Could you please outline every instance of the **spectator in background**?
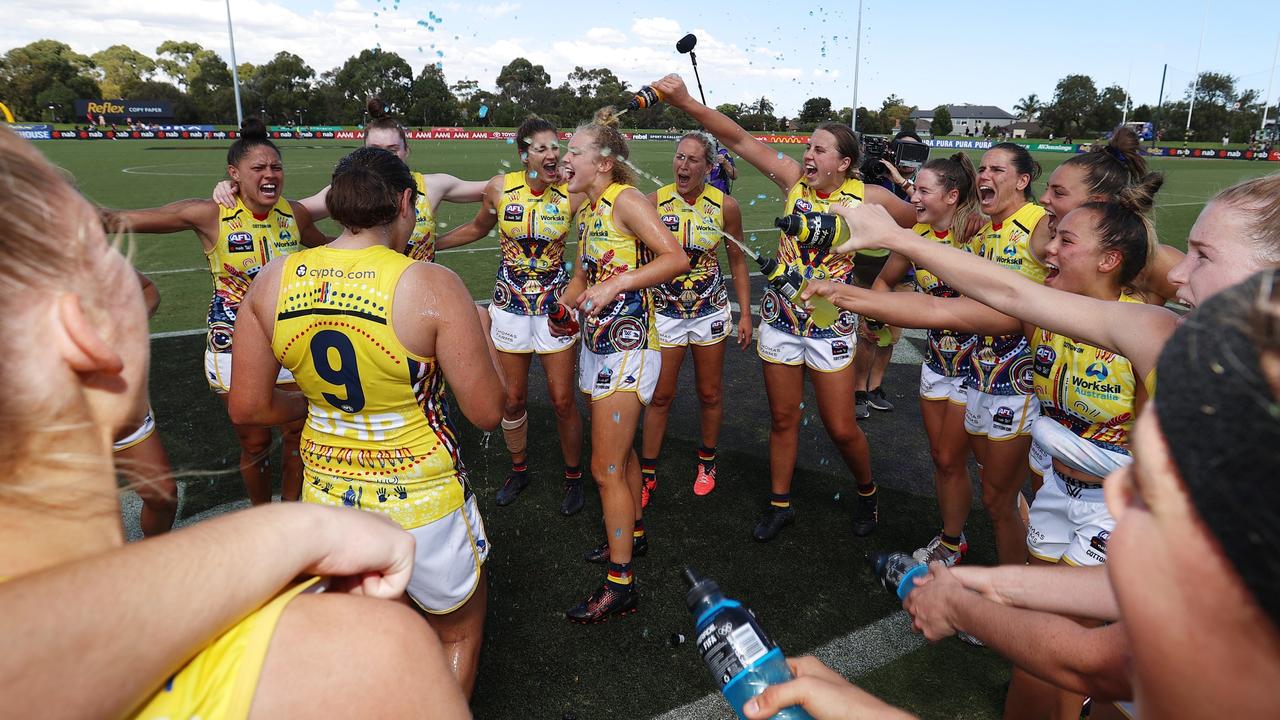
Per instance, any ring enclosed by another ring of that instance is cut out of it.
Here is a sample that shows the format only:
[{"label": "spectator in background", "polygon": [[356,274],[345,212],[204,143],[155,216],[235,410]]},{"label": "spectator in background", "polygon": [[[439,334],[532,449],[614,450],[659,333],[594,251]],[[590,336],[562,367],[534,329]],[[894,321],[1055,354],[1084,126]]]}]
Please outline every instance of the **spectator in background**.
[{"label": "spectator in background", "polygon": [[715,156],[715,162],[708,178],[708,184],[720,190],[726,195],[730,195],[732,183],[737,179],[738,175],[734,160],[727,149],[718,146]]}]

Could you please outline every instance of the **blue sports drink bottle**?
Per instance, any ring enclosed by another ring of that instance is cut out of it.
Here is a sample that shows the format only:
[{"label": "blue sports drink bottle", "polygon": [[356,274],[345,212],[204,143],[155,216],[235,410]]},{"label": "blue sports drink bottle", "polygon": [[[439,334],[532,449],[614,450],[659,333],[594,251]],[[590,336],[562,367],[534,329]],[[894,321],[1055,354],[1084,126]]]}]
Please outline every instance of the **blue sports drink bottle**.
[{"label": "blue sports drink bottle", "polygon": [[[686,567],[682,574],[689,589],[686,598],[686,604],[695,621],[698,650],[722,693],[739,718],[745,718],[742,709],[745,703],[771,685],[789,681],[793,678],[782,652],[760,628],[753,613],[739,602],[726,598],[714,581],[700,577],[692,568]],[[783,710],[772,717],[779,720],[812,720],[811,716],[797,705]]]},{"label": "blue sports drink bottle", "polygon": [[874,571],[887,590],[896,594],[903,602],[914,588],[916,578],[926,575],[929,567],[906,553],[896,552],[889,554],[878,554],[872,560]]}]

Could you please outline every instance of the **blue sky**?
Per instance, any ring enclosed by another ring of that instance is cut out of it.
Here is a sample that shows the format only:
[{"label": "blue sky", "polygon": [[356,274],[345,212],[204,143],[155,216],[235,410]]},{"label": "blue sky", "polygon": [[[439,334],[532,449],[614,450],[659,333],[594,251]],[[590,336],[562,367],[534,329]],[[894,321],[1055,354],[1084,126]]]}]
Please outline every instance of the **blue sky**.
[{"label": "blue sky", "polygon": [[[374,44],[401,54],[417,69],[429,62],[441,62],[448,81],[474,79],[490,90],[500,66],[520,55],[545,66],[557,85],[575,65],[612,68],[622,79],[638,85],[673,70],[693,83],[688,58],[676,54],[673,43],[686,32],[697,33],[699,66],[709,103],[742,102],[768,95],[781,115],[794,115],[807,97],[824,96],[837,107],[852,104],[857,6],[852,0],[820,5],[753,0],[695,2],[660,0],[624,5],[609,2],[496,0],[487,3],[405,0],[232,0],[239,62],[262,63],[282,49],[299,54],[319,73]],[[970,3],[975,11],[959,9],[963,3],[866,1],[858,104],[876,107],[892,92],[923,108],[948,103],[994,104],[1008,110],[1029,92],[1050,100],[1056,81],[1069,73],[1089,74],[1100,85],[1129,85],[1136,104],[1156,102],[1162,63],[1170,64],[1165,97],[1182,97],[1194,74],[1205,2],[1043,4],[994,0]],[[88,54],[120,42],[152,54],[162,39],[195,40],[228,58],[223,1],[191,0],[165,5],[125,0],[7,0],[9,22],[0,28],[0,52],[49,36]],[[1242,85],[1266,91],[1280,29],[1280,2],[1210,2],[1200,69],[1231,73]]]}]

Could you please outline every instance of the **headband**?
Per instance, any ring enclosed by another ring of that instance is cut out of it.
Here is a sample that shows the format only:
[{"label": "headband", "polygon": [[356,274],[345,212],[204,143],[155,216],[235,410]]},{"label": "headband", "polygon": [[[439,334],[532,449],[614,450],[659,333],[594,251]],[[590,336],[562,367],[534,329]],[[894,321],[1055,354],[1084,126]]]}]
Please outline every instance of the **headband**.
[{"label": "headband", "polygon": [[1280,323],[1272,319],[1269,327],[1257,322],[1259,301],[1269,304],[1280,273],[1273,268],[1211,298],[1184,321],[1165,346],[1158,362],[1159,393],[1155,404],[1161,430],[1196,511],[1259,606],[1280,626],[1280,480],[1280,404],[1262,371],[1260,347],[1280,347]]}]

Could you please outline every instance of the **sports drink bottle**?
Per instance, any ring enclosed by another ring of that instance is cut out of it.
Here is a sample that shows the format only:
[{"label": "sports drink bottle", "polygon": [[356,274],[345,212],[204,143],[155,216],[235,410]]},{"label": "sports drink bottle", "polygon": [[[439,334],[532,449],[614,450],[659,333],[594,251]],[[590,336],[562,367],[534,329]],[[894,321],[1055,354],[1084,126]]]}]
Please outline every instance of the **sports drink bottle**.
[{"label": "sports drink bottle", "polygon": [[564,305],[558,302],[553,305],[551,310],[548,314],[548,320],[551,324],[559,326],[568,335],[578,334],[580,328],[578,323]]},{"label": "sports drink bottle", "polygon": [[639,110],[648,108],[656,105],[663,101],[663,96],[659,91],[647,85],[641,87],[627,105],[627,110]]},{"label": "sports drink bottle", "polygon": [[795,213],[775,219],[775,225],[787,235],[794,238],[799,246],[805,249],[815,249],[824,252],[830,251],[833,245],[837,246],[851,236],[848,227],[841,217],[832,214],[815,212]]},{"label": "sports drink bottle", "polygon": [[[694,619],[698,649],[718,687],[739,718],[745,718],[742,711],[743,705],[771,685],[786,682],[793,678],[782,652],[760,628],[753,613],[739,602],[726,598],[713,580],[700,577],[692,568],[686,567],[682,574],[689,588],[685,602]],[[813,720],[801,707],[794,706],[782,710],[772,717],[781,720]]]},{"label": "sports drink bottle", "polygon": [[[797,305],[803,307],[804,301],[800,297],[807,287],[807,281],[796,271],[772,259],[756,254],[754,258],[768,282],[780,293]],[[831,301],[817,294],[807,300],[811,307],[810,316],[816,326],[829,329],[839,319],[840,311]]]},{"label": "sports drink bottle", "polygon": [[915,579],[928,573],[928,566],[920,562],[908,554],[900,552],[878,554],[873,559],[873,569],[887,590],[897,595],[899,599],[904,601],[915,586]]}]

